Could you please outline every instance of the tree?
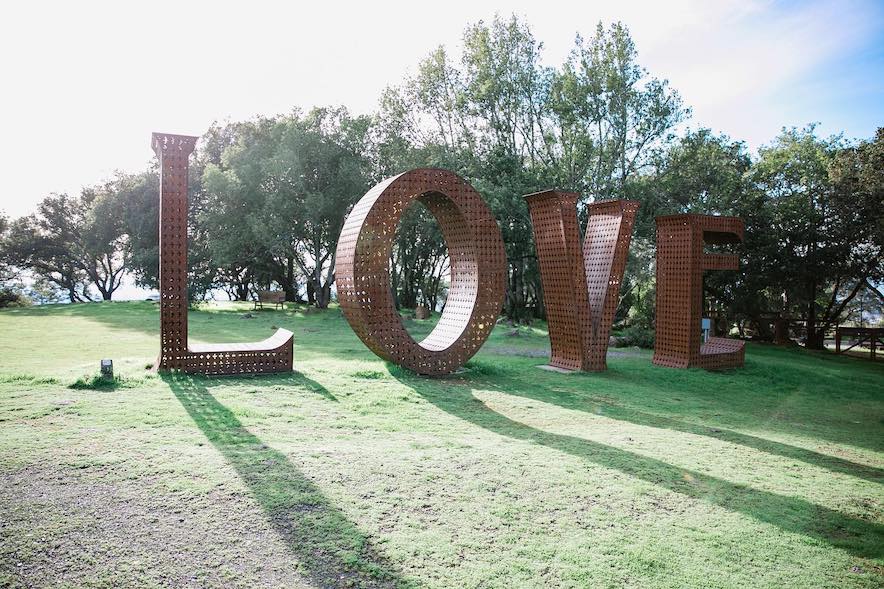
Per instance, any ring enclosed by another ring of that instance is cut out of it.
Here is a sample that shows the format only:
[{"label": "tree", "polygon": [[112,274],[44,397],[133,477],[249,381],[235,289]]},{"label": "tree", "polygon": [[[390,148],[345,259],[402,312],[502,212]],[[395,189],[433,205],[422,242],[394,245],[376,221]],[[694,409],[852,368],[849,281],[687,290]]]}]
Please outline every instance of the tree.
[{"label": "tree", "polygon": [[[751,319],[756,325],[766,325],[761,316],[770,310],[765,297],[770,265],[776,254],[774,240],[770,239],[763,203],[763,193],[751,190],[747,176],[752,163],[743,143],[722,135],[716,135],[706,128],[687,132],[651,158],[650,169],[630,187],[629,196],[642,202],[634,231],[634,246],[631,251],[624,293],[621,303],[621,314],[626,314],[626,307],[635,306],[634,315],[639,308],[652,312],[652,307],[638,304],[652,292],[653,278],[655,219],[658,215],[688,213],[736,215],[746,222],[745,243],[739,248],[743,261],[738,272],[717,272],[706,274],[704,281],[706,309],[718,317],[721,330],[726,330],[733,320]],[[653,324],[650,318],[633,316],[631,320],[645,326]]]},{"label": "tree", "polygon": [[626,28],[618,23],[606,29],[600,24],[588,43],[578,36],[570,59],[558,70],[541,64],[542,47],[526,23],[514,17],[469,25],[463,35],[463,54],[460,64],[454,64],[442,46],[420,62],[417,74],[384,94],[378,118],[380,162],[395,161],[397,152],[420,156],[422,165],[438,165],[452,169],[468,178],[485,197],[498,220],[508,252],[509,274],[504,311],[511,319],[526,319],[530,312],[543,317],[542,295],[528,212],[522,195],[552,186],[580,192],[588,199],[626,197],[630,183],[638,180],[654,155],[671,137],[673,128],[688,115],[677,93],[637,65],[637,52]]},{"label": "tree", "polygon": [[213,255],[217,261],[255,273],[262,272],[282,285],[292,298],[297,294],[294,285],[296,268],[306,279],[308,300],[324,309],[330,302],[335,263],[334,255],[347,208],[367,189],[369,163],[364,154],[369,125],[367,117],[350,117],[344,108],[313,109],[304,117],[297,111],[288,116],[261,120],[239,129],[240,138],[222,152],[220,165],[208,164],[204,176],[209,202],[203,218],[210,233]]},{"label": "tree", "polygon": [[10,227],[10,223],[8,218],[4,213],[0,212],[0,287],[4,286],[12,277],[12,269],[11,262],[9,258],[8,246],[6,244],[7,237]]},{"label": "tree", "polygon": [[785,129],[773,144],[761,150],[761,157],[752,170],[752,181],[767,195],[771,230],[776,237],[778,249],[775,286],[782,294],[786,308],[794,310],[805,321],[808,347],[822,349],[826,332],[843,318],[848,305],[869,280],[881,276],[881,206],[879,172],[873,171],[880,163],[877,142],[866,142],[854,148],[847,147],[839,137],[818,138],[812,125],[802,129]]},{"label": "tree", "polygon": [[148,170],[137,174],[125,175],[118,175],[116,181],[121,210],[122,220],[129,238],[126,245],[128,250],[129,268],[139,287],[158,289],[159,251],[158,218],[159,214],[159,179],[156,169],[152,167]]},{"label": "tree", "polygon": [[27,270],[45,285],[57,289],[65,294],[70,302],[80,302],[94,300],[88,290],[87,277],[71,256],[65,243],[46,234],[42,231],[37,215],[30,215],[17,219],[12,223],[6,243],[7,254],[14,265]]},{"label": "tree", "polygon": [[[267,284],[273,280],[270,257],[260,238],[261,224],[254,221],[266,207],[265,176],[262,163],[272,156],[273,146],[271,131],[276,122],[271,119],[259,118],[248,123],[232,126],[217,162],[207,163],[202,178],[206,199],[195,220],[205,231],[209,256],[215,270],[215,284],[225,290],[233,300],[247,300],[254,284]],[[294,277],[289,280],[277,275],[278,281],[287,292],[289,300],[293,300]]]},{"label": "tree", "polygon": [[404,213],[398,227],[391,256],[392,290],[397,308],[414,308],[418,304],[425,304],[431,309],[436,309],[445,286],[443,282],[444,275],[448,268],[448,257],[442,232],[432,215],[423,205],[416,204]]},{"label": "tree", "polygon": [[12,265],[9,258],[9,251],[7,242],[10,225],[8,217],[0,211],[0,308],[24,303],[28,300],[21,293],[21,284],[13,280],[18,278],[18,274]]},{"label": "tree", "polygon": [[[293,255],[295,261],[307,279],[308,299],[312,293],[317,308],[326,308],[331,300],[331,285],[334,280],[335,258],[338,238],[345,219],[344,213],[368,189],[367,166],[363,153],[369,122],[365,117],[351,118],[345,108],[331,109],[313,109],[300,124],[291,124],[284,131],[280,149],[273,163],[276,170],[286,169],[285,177],[293,191],[295,198],[278,201],[275,193],[271,198],[271,204],[281,212],[280,216],[271,218],[270,222],[286,219],[292,224],[294,231],[287,240],[276,238],[269,243],[271,250],[279,248]],[[285,229],[277,224],[275,233],[271,222],[269,235],[285,236]]]},{"label": "tree", "polygon": [[690,115],[690,111],[683,106],[680,95],[670,88],[667,81],[652,77],[637,62],[638,54],[627,28],[622,23],[615,23],[606,30],[600,21],[593,36],[587,41],[578,35],[572,52],[552,85],[550,106],[558,133],[556,148],[550,151],[562,183],[599,200],[616,198],[624,193],[627,183],[645,168],[655,150],[672,139],[673,129]]},{"label": "tree", "polygon": [[[863,141],[855,146],[849,146],[838,153],[829,170],[835,189],[835,206],[839,215],[845,217],[848,223],[853,227],[851,261],[856,271],[854,278],[860,290],[864,290],[876,300],[869,305],[873,308],[884,303],[884,297],[879,287],[884,281],[884,128],[879,128],[874,139]],[[851,288],[848,292],[858,292]]]},{"label": "tree", "polygon": [[121,283],[129,261],[128,236],[122,214],[122,201],[115,189],[115,180],[104,185],[84,189],[77,199],[63,194],[47,196],[39,205],[37,213],[20,219],[14,223],[8,241],[9,255],[15,265],[30,271],[37,277],[65,291],[71,302],[93,300],[88,288],[94,287],[104,300],[110,300]]},{"label": "tree", "polygon": [[[534,39],[527,25],[514,17],[507,20],[496,18],[490,25],[480,22],[467,28],[464,34],[464,50],[460,68],[451,62],[444,48],[438,48],[420,63],[417,76],[406,79],[403,86],[386,92],[378,119],[381,127],[390,129],[382,137],[408,137],[412,164],[450,168],[468,178],[485,197],[501,227],[510,265],[505,311],[513,319],[525,318],[531,300],[539,294],[539,278],[534,257],[529,216],[522,195],[544,187],[545,181],[535,176],[546,172],[541,166],[542,112],[551,70],[540,65],[541,44]],[[419,269],[407,276],[394,265],[394,281],[402,292],[416,291],[428,280],[438,281],[420,270],[445,267],[435,259],[439,251],[428,247],[422,255],[429,256],[425,262],[411,262]],[[432,236],[434,221],[427,215],[417,232]],[[411,252],[397,250],[394,254],[399,260],[405,260]],[[395,141],[385,141],[382,146],[397,145]]]},{"label": "tree", "polygon": [[100,187],[84,190],[80,200],[86,209],[79,239],[73,242],[74,246],[73,254],[79,258],[81,267],[93,285],[99,292],[103,300],[111,300],[113,294],[120,286],[130,263],[128,243],[129,236],[126,230],[123,214],[124,203],[121,197],[118,178]]}]

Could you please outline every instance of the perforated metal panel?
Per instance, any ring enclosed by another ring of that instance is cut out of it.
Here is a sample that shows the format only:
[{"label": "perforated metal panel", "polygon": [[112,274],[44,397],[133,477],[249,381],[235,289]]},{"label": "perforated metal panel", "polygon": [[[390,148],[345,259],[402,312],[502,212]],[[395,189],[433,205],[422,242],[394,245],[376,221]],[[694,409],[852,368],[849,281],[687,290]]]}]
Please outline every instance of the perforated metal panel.
[{"label": "perforated metal panel", "polygon": [[187,319],[188,301],[187,291],[188,271],[187,255],[188,249],[187,223],[188,205],[188,159],[196,144],[197,137],[168,134],[153,133],[151,145],[160,161],[160,199],[159,222],[160,244],[159,250],[160,316],[161,346],[158,369],[164,371],[173,370],[210,375],[263,373],[291,371],[293,360],[293,336],[290,331],[281,329],[268,339],[258,343],[195,345],[189,348]]},{"label": "perforated metal panel", "polygon": [[656,324],[656,339],[653,364],[678,368],[697,367],[716,369],[738,367],[744,365],[744,341],[713,337],[703,344],[700,329],[703,307],[703,270],[734,270],[738,268],[738,256],[731,254],[704,254],[704,243],[739,243],[743,241],[744,223],[740,218],[690,214],[657,217]]},{"label": "perforated metal panel", "polygon": [[606,369],[606,358],[610,329],[616,309],[638,202],[620,200],[606,201],[590,205],[584,243],[580,246],[576,206],[579,195],[575,193],[550,190],[526,196],[533,228],[546,309],[551,345],[550,366],[569,370],[602,371]]},{"label": "perforated metal panel", "polygon": [[[336,253],[336,281],[338,296],[344,315],[360,339],[378,356],[422,374],[441,375],[456,371],[478,350],[490,334],[501,308],[506,280],[506,255],[497,223],[481,196],[464,180],[452,172],[440,169],[416,169],[382,181],[366,193],[349,214],[341,232]],[[435,328],[424,340],[417,342],[407,333],[395,308],[391,287],[390,258],[397,227],[403,212],[416,201],[420,201],[436,218],[446,243],[450,260],[450,288],[445,308]]]},{"label": "perforated metal panel", "polygon": [[159,159],[161,184],[160,190],[159,229],[160,270],[159,268],[161,350],[159,366],[160,370],[183,370],[188,352],[187,293],[187,249],[188,245],[187,228],[188,200],[187,185],[188,159],[196,144],[197,137],[153,133],[152,138],[152,147]]}]

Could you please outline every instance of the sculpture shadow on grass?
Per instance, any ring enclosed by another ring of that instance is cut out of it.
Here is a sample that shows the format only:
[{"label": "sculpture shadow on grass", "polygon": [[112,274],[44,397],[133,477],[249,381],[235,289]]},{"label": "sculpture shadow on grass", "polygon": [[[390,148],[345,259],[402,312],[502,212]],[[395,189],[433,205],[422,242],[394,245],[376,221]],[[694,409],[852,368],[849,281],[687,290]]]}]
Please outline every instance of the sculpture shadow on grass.
[{"label": "sculpture shadow on grass", "polygon": [[306,389],[321,396],[327,400],[334,402],[338,402],[338,400],[327,388],[303,374],[294,370],[294,372],[260,375],[250,375],[233,377],[229,378],[225,377],[220,380],[206,379],[205,384],[210,385],[215,383],[232,384],[237,382],[244,383],[252,383],[259,382],[262,386],[275,385],[295,385],[301,388]]},{"label": "sculpture shadow on grass", "polygon": [[[795,497],[788,497],[730,482],[696,471],[684,469],[659,460],[582,438],[548,432],[516,421],[489,408],[473,394],[474,382],[463,385],[420,377],[405,370],[391,367],[391,375],[437,407],[454,416],[499,435],[548,447],[603,467],[613,469],[676,493],[712,504],[774,526],[784,531],[799,534],[844,550],[856,556],[868,558],[881,558],[884,554],[884,526],[874,522],[855,519],[839,512]],[[483,388],[509,394],[498,386],[489,387],[482,383]]]},{"label": "sculpture shadow on grass", "polygon": [[[302,566],[298,572],[318,587],[411,587],[412,583],[401,577],[394,566],[372,546],[365,534],[323,495],[320,489],[292,464],[286,455],[270,447],[248,431],[232,412],[212,395],[207,387],[213,384],[231,383],[231,379],[213,380],[197,376],[176,374],[162,376],[170,389],[208,440],[225,458],[244,482],[265,513],[268,520]],[[324,396],[331,394],[315,382],[313,390]],[[299,379],[297,373],[290,378]]]},{"label": "sculpture shadow on grass", "polygon": [[[884,485],[884,473],[882,469],[777,441],[742,433],[718,426],[711,427],[642,411],[614,403],[609,399],[599,402],[589,395],[572,393],[559,389],[546,389],[539,395],[536,386],[531,387],[525,386],[525,381],[508,374],[495,374],[493,380],[479,378],[475,381],[475,385],[504,391],[509,394],[554,404],[566,409],[596,413],[598,409],[605,417],[638,425],[681,432],[716,439],[721,441],[754,449],[770,454],[804,462],[817,467],[879,483]],[[610,372],[606,375],[574,375],[578,378],[604,378],[616,373]],[[654,389],[648,388],[648,395],[654,394]]]},{"label": "sculpture shadow on grass", "polygon": [[[669,429],[689,428],[684,432],[714,437],[874,481],[884,481],[884,470],[789,444],[738,433],[734,430],[762,428],[772,432],[857,447],[881,453],[884,449],[884,437],[874,420],[862,426],[847,424],[844,409],[856,403],[880,414],[880,396],[876,387],[884,375],[884,367],[822,352],[788,350],[771,346],[753,345],[744,368],[735,371],[675,370],[651,365],[650,358],[620,357],[603,373],[574,373],[566,375],[536,370],[536,362],[526,361],[518,368],[493,363],[480,356],[470,364],[479,379],[490,380],[509,392],[528,397],[542,394],[544,401],[583,411],[601,405],[608,415],[640,424],[649,419]],[[796,414],[791,403],[799,397],[805,410]],[[857,386],[845,386],[845,367]],[[709,421],[712,427],[695,426],[691,420]],[[533,374],[529,382],[525,381],[525,370]],[[660,419],[671,420],[668,426],[660,424]],[[803,381],[814,381],[810,387]]]}]

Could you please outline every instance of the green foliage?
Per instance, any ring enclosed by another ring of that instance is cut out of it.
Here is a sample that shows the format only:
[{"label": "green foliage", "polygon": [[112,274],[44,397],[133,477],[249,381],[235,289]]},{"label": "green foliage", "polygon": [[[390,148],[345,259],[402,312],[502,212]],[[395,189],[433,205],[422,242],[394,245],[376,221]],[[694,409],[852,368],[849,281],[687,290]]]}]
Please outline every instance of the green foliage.
[{"label": "green foliage", "polygon": [[653,349],[655,342],[655,331],[645,327],[635,326],[631,326],[626,328],[614,337],[614,342],[616,347],[638,347],[646,349]]},{"label": "green foliage", "polygon": [[11,307],[22,307],[31,305],[31,300],[25,295],[11,288],[5,287],[0,287],[0,308]]},{"label": "green foliage", "polygon": [[387,374],[384,372],[373,370],[360,370],[353,373],[354,377],[362,379],[374,380],[386,378]]},{"label": "green foliage", "polygon": [[[873,310],[880,317],[884,308],[884,296],[879,289],[884,280],[884,128],[879,128],[874,139],[868,140],[839,151],[829,169],[836,195],[835,203],[839,214],[847,217],[855,231],[850,237],[853,246],[851,253],[854,262],[853,283],[847,285],[847,296],[842,299],[841,312],[855,313],[860,323],[862,308]],[[859,300],[852,306],[853,301],[848,298],[853,291]],[[857,292],[853,290],[858,283],[861,289]]]},{"label": "green foliage", "polygon": [[448,252],[439,226],[428,209],[418,202],[405,212],[397,228],[391,260],[392,287],[397,307],[412,309],[419,304],[426,304],[432,310],[436,309],[448,287]]},{"label": "green foliage", "polygon": [[13,269],[11,264],[11,260],[9,256],[9,249],[6,244],[10,223],[8,217],[0,210],[0,287],[3,287],[13,277]]},{"label": "green foliage", "polygon": [[73,382],[68,385],[68,389],[77,390],[108,391],[112,391],[120,389],[136,389],[150,383],[150,381],[155,375],[126,376],[121,376],[118,374],[112,377],[107,377],[101,374],[92,374],[78,377]]},{"label": "green foliage", "polygon": [[45,285],[49,285],[65,293],[71,302],[92,301],[91,288],[95,288],[102,299],[109,300],[121,284],[130,262],[127,230],[123,216],[124,199],[117,185],[124,180],[122,176],[104,185],[84,188],[80,196],[75,199],[64,194],[47,196],[39,205],[37,213],[18,219],[12,224],[4,241],[5,255],[12,265],[27,270]]},{"label": "green foliage", "polygon": [[698,129],[672,141],[666,150],[653,155],[651,169],[629,187],[628,196],[641,203],[634,231],[620,313],[625,322],[647,328],[653,328],[653,313],[655,246],[655,217],[660,215],[690,213],[734,215],[743,218],[747,226],[745,246],[740,248],[743,257],[752,261],[742,264],[743,274],[736,275],[730,272],[714,272],[706,274],[704,300],[706,309],[720,316],[723,324],[750,316],[758,319],[765,285],[759,263],[768,259],[776,242],[770,237],[765,211],[757,203],[760,193],[752,191],[747,177],[752,163],[743,144],[723,135],[716,135],[707,129]]},{"label": "green foliage", "polygon": [[79,378],[69,385],[69,388],[76,390],[114,390],[119,387],[122,381],[119,377],[108,378],[98,374],[99,375],[84,376]]},{"label": "green foliage", "polygon": [[785,130],[773,144],[762,149],[760,158],[751,171],[751,181],[761,193],[758,208],[764,211],[764,231],[770,232],[776,248],[763,248],[757,276],[781,297],[783,312],[800,316],[806,321],[807,346],[821,348],[825,332],[840,321],[848,304],[870,279],[880,279],[884,267],[880,220],[882,210],[880,189],[864,191],[857,182],[863,168],[874,177],[875,164],[863,166],[861,154],[874,152],[874,143],[866,143],[854,149],[845,146],[840,138],[819,139],[811,127]]},{"label": "green foliage", "polygon": [[551,108],[558,124],[561,179],[569,186],[598,200],[619,197],[650,161],[650,157],[672,136],[673,128],[689,116],[690,111],[683,107],[679,94],[670,88],[667,81],[652,77],[638,62],[638,53],[627,28],[618,22],[606,29],[600,21],[593,36],[587,41],[578,35],[573,49],[561,72],[555,77],[551,93]]},{"label": "green foliage", "polygon": [[[617,23],[606,30],[601,24],[588,42],[578,36],[573,53],[559,70],[541,64],[542,47],[526,22],[514,17],[469,25],[464,33],[461,64],[452,63],[445,48],[436,49],[419,64],[417,75],[385,94],[377,121],[385,158],[399,160],[393,153],[407,151],[413,155],[406,161],[450,167],[467,176],[488,201],[501,227],[509,263],[509,277],[504,312],[513,320],[544,315],[540,282],[534,251],[530,219],[522,195],[553,186],[579,191],[588,198],[601,199],[622,195],[688,112],[666,82],[652,77],[638,64],[635,47],[626,28]],[[427,280],[422,276],[402,278],[419,284]]]},{"label": "green foliage", "polygon": [[220,153],[220,162],[207,164],[203,178],[208,200],[200,219],[207,230],[213,261],[230,276],[237,276],[236,298],[246,299],[250,285],[277,281],[286,291],[290,301],[298,298],[295,270],[305,277],[309,300],[324,309],[330,301],[330,289],[334,276],[334,253],[347,208],[368,188],[367,175],[368,164],[363,154],[368,126],[366,119],[351,117],[344,108],[334,109],[315,109],[304,115],[294,111],[291,115],[239,124],[232,133],[231,142]]}]

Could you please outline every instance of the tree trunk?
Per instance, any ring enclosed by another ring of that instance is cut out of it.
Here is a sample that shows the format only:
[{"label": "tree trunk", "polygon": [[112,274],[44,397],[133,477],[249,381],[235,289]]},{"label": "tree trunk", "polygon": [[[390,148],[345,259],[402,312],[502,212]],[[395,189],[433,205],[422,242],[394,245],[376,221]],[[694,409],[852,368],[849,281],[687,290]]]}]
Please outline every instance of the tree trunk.
[{"label": "tree trunk", "polygon": [[808,308],[806,326],[806,340],[805,347],[809,349],[823,350],[824,346],[824,335],[817,325],[816,306],[816,285],[815,283],[810,286],[810,300],[808,304]]},{"label": "tree trunk", "polygon": [[505,298],[506,315],[510,320],[517,321],[521,320],[525,314],[525,306],[524,293],[521,263],[511,265],[510,278]]},{"label": "tree trunk", "polygon": [[285,293],[285,300],[289,302],[298,302],[298,295],[297,288],[294,277],[294,261],[293,257],[288,257],[286,263],[286,272],[284,281],[282,285]]},{"label": "tree trunk", "polygon": [[311,289],[313,291],[314,303],[317,309],[326,309],[330,302],[331,295],[330,284],[321,285],[316,277],[313,277],[308,284],[308,293]]},{"label": "tree trunk", "polygon": [[235,292],[236,300],[240,301],[244,301],[248,300],[249,288],[249,282],[245,280],[240,280],[236,285]]},{"label": "tree trunk", "polygon": [[788,322],[785,318],[779,317],[775,319],[775,333],[774,340],[777,345],[785,345],[789,343],[788,328]]},{"label": "tree trunk", "polygon": [[751,323],[756,326],[756,338],[762,341],[768,342],[773,340],[773,334],[770,328],[769,322],[758,313],[755,313],[750,316]]},{"label": "tree trunk", "polygon": [[542,287],[542,283],[539,277],[534,279],[535,307],[535,318],[546,321],[547,317]]},{"label": "tree trunk", "polygon": [[325,309],[327,308],[331,300],[331,284],[326,284],[321,288],[322,296],[322,302],[320,308]]}]

